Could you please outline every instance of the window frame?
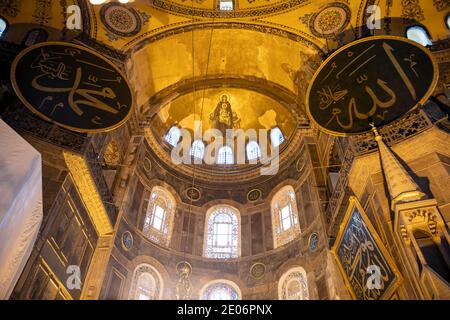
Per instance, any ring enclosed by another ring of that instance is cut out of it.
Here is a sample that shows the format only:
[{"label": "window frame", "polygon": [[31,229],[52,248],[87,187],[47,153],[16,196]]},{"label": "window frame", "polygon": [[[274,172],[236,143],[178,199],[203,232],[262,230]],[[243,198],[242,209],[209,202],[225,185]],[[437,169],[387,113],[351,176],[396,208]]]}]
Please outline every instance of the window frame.
[{"label": "window frame", "polygon": [[[418,24],[408,26],[405,30],[405,37],[409,40],[413,41],[418,44],[422,45],[424,47],[428,47],[433,45],[433,40],[428,30],[425,26]],[[408,37],[408,32],[413,29],[417,29],[423,31],[429,43],[428,43],[425,45],[415,40]]]},{"label": "window frame", "polygon": [[[205,219],[204,244],[203,247],[203,257],[210,259],[221,260],[225,260],[239,258],[241,255],[241,222],[239,210],[229,205],[216,205],[210,208],[207,212]],[[223,236],[223,234],[217,234],[219,224],[225,225],[228,224],[227,229],[230,232],[224,235],[227,236],[227,245],[222,245],[220,244],[217,236]],[[223,214],[230,215],[230,221],[229,223],[218,221],[219,222],[214,221]],[[233,240],[235,236],[237,240]],[[234,229],[236,225],[236,231]]]},{"label": "window frame", "polygon": [[[160,245],[169,246],[173,231],[173,223],[176,210],[176,201],[171,192],[165,188],[160,186],[155,186],[150,190],[150,194],[148,199],[147,208],[145,208],[145,214],[142,227],[142,232],[146,239]],[[162,219],[158,217],[156,211],[159,206],[163,211],[163,215]],[[160,220],[160,229],[156,228],[155,223],[156,220]]]},{"label": "window frame", "polygon": [[151,292],[154,295],[147,300],[161,300],[163,296],[164,292],[164,283],[163,279],[159,270],[150,263],[141,263],[134,268],[132,275],[130,287],[128,294],[128,300],[138,300],[137,296],[139,292],[139,286],[140,280],[143,275],[148,274],[152,278],[153,282],[153,288],[151,288]]},{"label": "window frame", "polygon": [[[297,300],[310,300],[309,284],[308,277],[306,271],[302,266],[296,266],[291,268],[284,272],[278,281],[278,296],[279,300],[295,300],[293,299],[283,299],[289,295],[285,292],[288,288],[290,283],[294,281],[299,281],[303,291],[304,292],[300,291],[300,295],[302,299],[294,299]],[[298,279],[298,277],[293,278],[289,279],[289,277],[295,273],[299,273],[303,279]],[[304,281],[306,288],[302,287],[302,280]]]},{"label": "window frame", "polygon": [[[302,233],[299,218],[299,211],[296,192],[292,185],[285,185],[276,192],[272,197],[270,204],[271,215],[272,223],[273,241],[274,249],[289,243],[297,238]],[[286,207],[288,211],[288,215],[284,217]],[[284,228],[288,224],[288,228]]]},{"label": "window frame", "polygon": [[[218,279],[206,283],[200,290],[199,297],[200,300],[207,301],[211,300],[215,301],[211,299],[204,299],[206,294],[207,290],[214,286],[224,285],[232,289],[238,298],[235,300],[242,300],[242,293],[238,285],[234,282],[229,280],[223,279]],[[233,300],[228,300],[231,301]]]},{"label": "window frame", "polygon": [[9,22],[4,16],[0,15],[0,19],[4,21],[5,23],[5,28],[1,34],[0,35],[0,40],[4,40],[5,39],[7,34],[9,30],[10,25]]},{"label": "window frame", "polygon": [[[272,128],[271,129],[269,133],[270,137],[270,143],[272,148],[279,148],[286,140],[286,138],[283,132],[280,127],[276,126]],[[274,139],[272,135],[274,131],[277,131],[281,134],[278,136],[278,140],[281,140],[276,146],[274,143]],[[281,135],[281,139],[280,138]]]},{"label": "window frame", "polygon": [[[246,145],[246,156],[248,161],[250,162],[254,162],[258,161],[261,157],[261,149],[258,142],[254,140],[250,140]],[[253,150],[257,149],[256,150],[256,157],[252,158],[250,158],[249,146],[250,146],[253,145]]]},{"label": "window frame", "polygon": [[[234,151],[232,147],[228,145],[223,145],[218,149],[217,154],[216,164],[219,165],[234,165],[235,163]],[[229,154],[225,153],[224,158],[224,163],[220,162],[221,157],[221,153],[223,149],[228,149],[232,152]],[[229,161],[231,158],[231,163],[228,163],[228,159]]]},{"label": "window frame", "polygon": [[[206,145],[205,145],[204,141],[200,139],[197,139],[193,141],[190,148],[189,153],[191,157],[196,159],[203,160],[205,156]],[[198,157],[196,154],[196,150],[200,149],[199,148],[196,144],[201,143],[202,148],[202,152],[201,157]],[[195,148],[194,146],[195,144]]]},{"label": "window frame", "polygon": [[[236,1],[234,0],[227,0],[223,1],[221,0],[217,0],[217,6],[216,4],[217,10],[219,10],[221,12],[228,12],[235,11],[237,9],[236,6]],[[231,2],[232,4],[232,8],[230,9],[221,9],[221,3],[224,2]]]},{"label": "window frame", "polygon": [[[166,132],[163,137],[163,141],[171,148],[175,148],[180,142],[182,138],[181,131],[182,128],[180,127],[176,124],[173,124]],[[179,133],[178,141],[177,141],[174,146],[171,142],[170,143],[167,139],[168,134],[175,129],[177,129]]]}]

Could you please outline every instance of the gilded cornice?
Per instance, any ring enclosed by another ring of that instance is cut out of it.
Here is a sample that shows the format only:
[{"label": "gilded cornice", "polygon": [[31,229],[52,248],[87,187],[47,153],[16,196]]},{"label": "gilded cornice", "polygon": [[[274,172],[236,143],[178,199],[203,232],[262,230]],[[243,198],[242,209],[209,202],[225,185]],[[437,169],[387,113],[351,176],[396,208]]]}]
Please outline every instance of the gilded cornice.
[{"label": "gilded cornice", "polygon": [[310,0],[286,0],[272,5],[260,6],[256,8],[242,9],[237,8],[236,10],[228,11],[222,11],[192,7],[180,5],[166,0],[151,0],[150,2],[154,8],[176,15],[191,17],[193,16],[205,18],[240,18],[271,15],[277,13],[295,10],[298,7],[310,3]]},{"label": "gilded cornice", "polygon": [[63,155],[70,174],[73,180],[79,194],[85,205],[91,219],[97,231],[100,236],[110,234],[113,232],[113,228],[106,210],[104,206],[93,179],[87,163],[83,156],[75,154],[64,150]]},{"label": "gilded cornice", "polygon": [[260,20],[254,20],[250,22],[242,21],[225,21],[209,22],[196,20],[194,21],[187,21],[169,25],[150,31],[135,38],[126,44],[123,49],[127,51],[136,51],[151,43],[158,41],[164,38],[193,31],[194,30],[211,28],[216,29],[229,29],[234,30],[239,29],[253,31],[280,37],[285,38],[304,45],[317,51],[322,57],[326,54],[319,45],[317,41],[314,42],[314,38],[294,28],[288,28],[283,25]]}]

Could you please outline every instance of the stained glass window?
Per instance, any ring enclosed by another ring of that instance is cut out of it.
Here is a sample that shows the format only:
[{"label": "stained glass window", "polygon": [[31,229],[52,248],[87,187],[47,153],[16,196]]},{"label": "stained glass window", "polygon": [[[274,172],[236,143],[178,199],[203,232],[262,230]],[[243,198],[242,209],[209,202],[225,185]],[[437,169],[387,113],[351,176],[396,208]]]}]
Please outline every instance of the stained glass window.
[{"label": "stained glass window", "polygon": [[289,270],[283,274],[279,281],[278,289],[279,291],[279,300],[309,300],[309,295],[308,284],[305,270],[301,267],[296,267]]},{"label": "stained glass window", "polygon": [[233,285],[230,281],[224,282],[218,281],[208,285],[207,287],[202,290],[201,298],[204,300],[240,300],[240,294],[239,289],[233,282]]},{"label": "stained glass window", "polygon": [[284,136],[280,128],[276,127],[272,129],[271,128],[270,135],[271,143],[273,147],[277,147],[283,143],[284,141]]},{"label": "stained glass window", "polygon": [[162,290],[162,279],[160,275],[156,269],[150,265],[146,264],[142,264],[137,267],[134,273],[129,298],[133,300],[155,300],[161,298]]},{"label": "stained glass window", "polygon": [[247,157],[247,158],[249,161],[256,160],[261,157],[261,153],[260,148],[257,142],[255,141],[249,141],[246,147]]},{"label": "stained glass window", "polygon": [[300,228],[298,219],[298,215],[295,192],[292,186],[286,186],[276,193],[271,202],[272,220],[274,239],[274,244],[275,248],[285,244],[295,239],[300,233]]},{"label": "stained glass window", "polygon": [[209,215],[207,215],[207,229],[205,233],[207,238],[205,242],[206,244],[204,255],[209,258],[222,259],[237,258],[240,253],[240,247],[239,243],[240,239],[239,220],[239,212],[235,209],[229,206],[218,206],[211,209]]},{"label": "stained glass window", "polygon": [[199,159],[203,159],[205,150],[205,144],[200,140],[195,140],[192,145],[190,151],[190,155],[194,157]]},{"label": "stained glass window", "polygon": [[229,146],[221,146],[218,151],[217,164],[233,164],[234,162],[234,157],[232,148]]},{"label": "stained glass window", "polygon": [[171,194],[163,188],[157,186],[152,189],[148,203],[144,222],[143,231],[147,238],[154,242],[161,244],[168,245],[170,240],[175,209],[175,200]]},{"label": "stained glass window", "polygon": [[180,129],[176,126],[172,126],[165,136],[165,141],[174,147],[177,146],[178,143],[181,137],[181,133]]},{"label": "stained glass window", "polygon": [[406,32],[407,38],[416,42],[424,46],[432,45],[432,43],[425,28],[420,26],[413,26],[408,28]]},{"label": "stained glass window", "polygon": [[6,20],[0,17],[0,38],[2,38],[5,34],[6,28],[7,30],[8,25]]}]

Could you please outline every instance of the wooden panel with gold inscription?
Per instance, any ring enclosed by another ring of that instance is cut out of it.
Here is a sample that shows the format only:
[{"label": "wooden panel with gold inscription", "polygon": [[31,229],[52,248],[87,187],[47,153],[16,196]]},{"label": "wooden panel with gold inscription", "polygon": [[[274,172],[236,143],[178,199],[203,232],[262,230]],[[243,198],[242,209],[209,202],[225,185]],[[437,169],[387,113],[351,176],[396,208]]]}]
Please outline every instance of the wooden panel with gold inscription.
[{"label": "wooden panel with gold inscription", "polygon": [[394,262],[369,220],[358,200],[354,197],[350,197],[349,204],[346,214],[340,228],[338,236],[332,250],[351,296],[355,299],[362,300],[372,300],[389,299],[395,291],[400,283],[402,278]]}]

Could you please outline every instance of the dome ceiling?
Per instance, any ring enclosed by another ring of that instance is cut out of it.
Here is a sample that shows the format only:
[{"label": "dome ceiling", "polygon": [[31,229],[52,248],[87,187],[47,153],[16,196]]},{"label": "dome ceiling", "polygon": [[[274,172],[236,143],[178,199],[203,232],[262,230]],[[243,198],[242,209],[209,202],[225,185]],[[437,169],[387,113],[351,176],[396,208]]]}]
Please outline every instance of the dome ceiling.
[{"label": "dome ceiling", "polygon": [[[277,84],[294,93],[297,91],[297,71],[314,53],[313,49],[304,49],[301,44],[287,39],[249,30],[219,29],[208,28],[174,35],[150,44],[133,54],[131,60],[133,65],[130,73],[134,75],[131,80],[135,87],[137,94],[137,102],[139,106],[145,105],[154,94],[180,81],[193,78],[201,79],[207,76],[211,78],[225,75],[243,78],[248,77],[258,78]],[[211,44],[211,51],[207,50]],[[223,83],[224,87],[230,84]]]}]

